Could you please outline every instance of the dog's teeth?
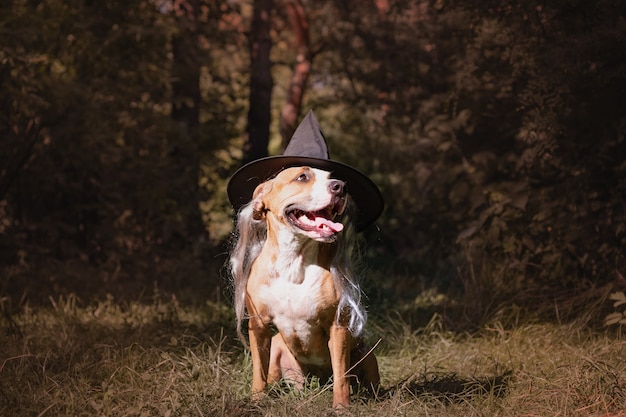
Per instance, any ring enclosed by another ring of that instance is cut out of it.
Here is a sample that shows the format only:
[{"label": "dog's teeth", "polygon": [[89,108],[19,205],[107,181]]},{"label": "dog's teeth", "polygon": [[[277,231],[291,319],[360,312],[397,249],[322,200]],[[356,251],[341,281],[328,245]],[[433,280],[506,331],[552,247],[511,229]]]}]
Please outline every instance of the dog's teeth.
[{"label": "dog's teeth", "polygon": [[296,225],[302,229],[308,231],[316,230],[323,234],[327,234],[340,232],[345,227],[339,222],[335,222],[335,220],[340,213],[336,210],[337,206],[327,206],[326,208],[313,212],[305,211],[298,209],[294,209],[288,214],[291,219],[297,223]]}]

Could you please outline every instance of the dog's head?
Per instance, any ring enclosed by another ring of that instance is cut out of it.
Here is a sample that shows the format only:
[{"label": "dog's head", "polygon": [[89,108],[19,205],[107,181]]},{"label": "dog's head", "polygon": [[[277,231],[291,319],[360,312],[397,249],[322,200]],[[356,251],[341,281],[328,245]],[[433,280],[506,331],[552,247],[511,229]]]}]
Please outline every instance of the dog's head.
[{"label": "dog's head", "polygon": [[253,216],[257,221],[266,218],[269,224],[270,218],[297,234],[322,242],[331,242],[335,240],[337,234],[344,229],[344,225],[338,220],[346,208],[348,198],[344,181],[330,178],[330,173],[320,169],[303,166],[288,168],[280,172],[273,178],[261,184],[255,189],[252,202],[253,210]]}]

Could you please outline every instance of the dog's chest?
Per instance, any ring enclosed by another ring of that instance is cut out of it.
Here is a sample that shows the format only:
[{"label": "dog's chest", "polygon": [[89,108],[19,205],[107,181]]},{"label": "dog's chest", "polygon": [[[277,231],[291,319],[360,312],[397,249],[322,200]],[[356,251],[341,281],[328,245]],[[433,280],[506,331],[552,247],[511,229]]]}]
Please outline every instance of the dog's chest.
[{"label": "dog's chest", "polygon": [[[269,318],[286,339],[297,338],[302,345],[307,345],[315,334],[331,324],[327,321],[333,319],[338,300],[332,282],[332,278],[327,270],[316,265],[309,265],[302,269],[303,278],[300,282],[278,277],[269,281],[267,285],[263,285],[258,293],[259,301],[266,306]],[[334,313],[329,315],[329,311]]]}]

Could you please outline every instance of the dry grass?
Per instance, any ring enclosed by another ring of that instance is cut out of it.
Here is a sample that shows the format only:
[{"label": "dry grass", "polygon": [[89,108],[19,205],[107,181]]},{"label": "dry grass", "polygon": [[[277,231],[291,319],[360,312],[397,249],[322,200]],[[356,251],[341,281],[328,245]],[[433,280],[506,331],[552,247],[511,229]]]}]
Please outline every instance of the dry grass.
[{"label": "dry grass", "polygon": [[[253,405],[247,398],[251,376],[250,359],[233,336],[231,307],[215,303],[198,306],[183,306],[174,298],[155,297],[152,303],[119,303],[112,298],[86,305],[71,297],[50,300],[49,307],[25,308],[10,312],[5,304],[0,337],[0,416],[261,416],[332,415],[330,387],[319,387],[314,380],[302,393],[278,388],[267,398]],[[626,417],[626,341],[583,326],[523,321],[510,328],[497,321],[472,334],[453,333],[444,329],[436,315],[429,325],[416,330],[399,320],[389,320],[372,324],[370,334],[382,339],[377,349],[384,386],[377,401],[356,401],[349,411],[356,416],[582,416]]]}]

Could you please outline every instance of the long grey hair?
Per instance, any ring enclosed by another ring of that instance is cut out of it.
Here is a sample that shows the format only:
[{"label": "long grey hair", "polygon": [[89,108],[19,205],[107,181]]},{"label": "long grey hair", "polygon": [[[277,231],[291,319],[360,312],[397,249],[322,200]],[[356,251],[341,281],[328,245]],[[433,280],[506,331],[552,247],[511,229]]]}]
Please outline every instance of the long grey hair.
[{"label": "long grey hair", "polygon": [[[345,228],[338,234],[335,242],[331,243],[336,249],[330,268],[335,284],[341,295],[337,311],[336,321],[339,325],[340,316],[349,318],[348,328],[353,335],[358,336],[362,331],[366,322],[367,314],[361,302],[362,292],[358,282],[353,272],[353,268],[358,262],[360,255],[358,241],[358,237],[351,219],[355,214],[356,207],[350,198],[341,220]],[[259,220],[253,219],[253,206],[252,202],[241,208],[237,215],[236,228],[233,234],[230,255],[230,275],[234,289],[234,302],[237,324],[237,332],[244,345],[246,342],[241,329],[244,318],[246,303],[246,287],[252,265],[260,253],[267,237],[267,226],[265,218]]]}]

